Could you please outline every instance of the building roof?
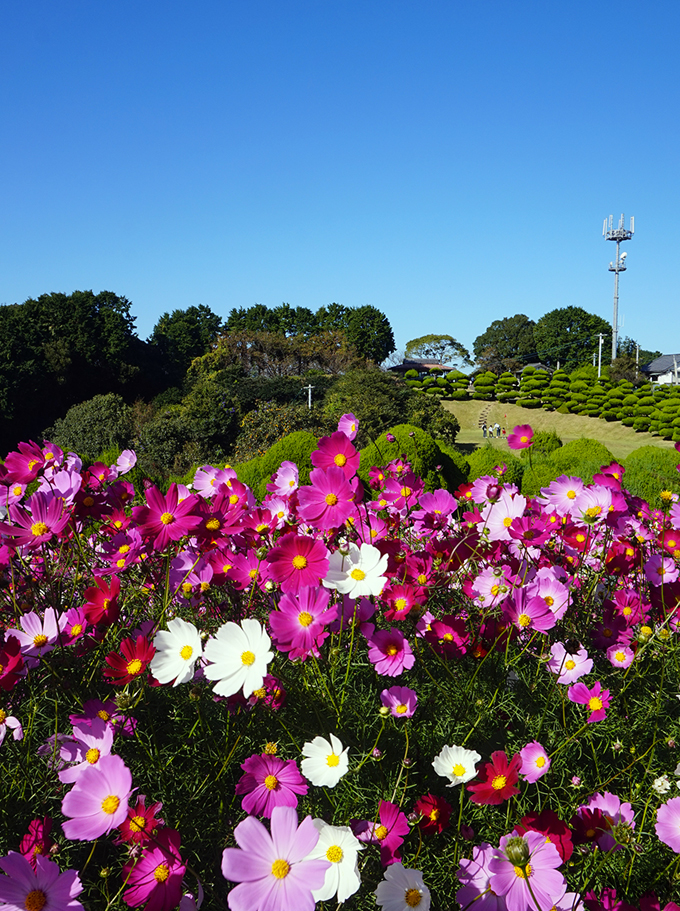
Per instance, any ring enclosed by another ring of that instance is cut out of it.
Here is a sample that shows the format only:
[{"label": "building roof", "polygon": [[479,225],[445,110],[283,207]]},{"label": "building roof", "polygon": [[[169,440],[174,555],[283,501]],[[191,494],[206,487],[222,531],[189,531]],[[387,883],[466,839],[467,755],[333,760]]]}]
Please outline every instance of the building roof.
[{"label": "building roof", "polygon": [[664,374],[670,371],[674,370],[674,358],[680,371],[680,353],[676,354],[663,355],[650,363],[640,368],[643,373],[650,374]]},{"label": "building roof", "polygon": [[416,370],[420,372],[429,370],[433,368],[439,369],[448,372],[456,368],[428,359],[418,359],[413,358],[409,359],[404,359],[401,364],[388,368],[392,372],[405,372],[411,369]]}]

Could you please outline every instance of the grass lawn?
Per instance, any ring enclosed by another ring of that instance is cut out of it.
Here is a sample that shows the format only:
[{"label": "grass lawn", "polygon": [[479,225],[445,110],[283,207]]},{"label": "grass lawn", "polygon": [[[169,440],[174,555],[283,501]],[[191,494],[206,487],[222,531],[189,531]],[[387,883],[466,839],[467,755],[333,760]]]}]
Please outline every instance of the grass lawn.
[{"label": "grass lawn", "polygon": [[[516,405],[493,402],[468,401],[460,402],[444,401],[443,406],[457,417],[461,427],[456,442],[463,450],[485,444],[479,424],[480,415],[487,410],[487,426],[497,422],[509,432],[517,424],[530,424],[534,430],[555,430],[564,443],[584,437],[598,440],[606,446],[617,459],[623,459],[640,446],[651,445],[673,449],[673,443],[648,433],[636,433],[632,428],[626,427],[619,422],[609,422],[595,418],[547,411],[540,409],[525,409]],[[500,448],[507,449],[506,438],[493,438],[492,444]]]}]

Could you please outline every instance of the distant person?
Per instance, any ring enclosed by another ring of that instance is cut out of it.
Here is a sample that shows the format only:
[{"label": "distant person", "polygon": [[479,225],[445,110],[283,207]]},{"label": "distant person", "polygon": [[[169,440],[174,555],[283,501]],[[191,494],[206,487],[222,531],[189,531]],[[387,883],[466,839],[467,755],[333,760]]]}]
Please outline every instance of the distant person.
[{"label": "distant person", "polygon": [[501,429],[500,425],[497,421],[495,425],[496,437],[499,438],[501,434]]},{"label": "distant person", "polygon": [[502,429],[502,433],[505,437],[506,433],[506,429],[504,426]]},{"label": "distant person", "polygon": [[487,436],[487,426],[485,421],[482,425],[482,427],[483,437],[486,438]]}]

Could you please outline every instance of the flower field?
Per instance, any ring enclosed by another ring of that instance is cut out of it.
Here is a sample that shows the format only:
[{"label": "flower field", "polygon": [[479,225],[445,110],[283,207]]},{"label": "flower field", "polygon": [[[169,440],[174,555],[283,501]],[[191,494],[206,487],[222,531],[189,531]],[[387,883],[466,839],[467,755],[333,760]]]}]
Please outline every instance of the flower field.
[{"label": "flower field", "polygon": [[[202,466],[189,488],[172,483],[167,491],[128,481],[136,456],[125,450],[114,465],[89,465],[49,444],[22,443],[0,466],[0,911],[103,911],[107,909],[273,911],[337,909],[520,911],[679,911],[680,879],[680,505],[675,494],[661,491],[661,510],[628,493],[622,465],[605,465],[590,484],[562,475],[531,499],[504,481],[504,465],[455,491],[427,490],[403,457],[370,468],[370,486],[359,481],[355,416],[345,414],[334,433],[319,440],[308,485],[300,486],[298,465],[283,461],[260,503],[230,467]],[[532,448],[532,428],[523,424],[507,436],[512,449]]]}]

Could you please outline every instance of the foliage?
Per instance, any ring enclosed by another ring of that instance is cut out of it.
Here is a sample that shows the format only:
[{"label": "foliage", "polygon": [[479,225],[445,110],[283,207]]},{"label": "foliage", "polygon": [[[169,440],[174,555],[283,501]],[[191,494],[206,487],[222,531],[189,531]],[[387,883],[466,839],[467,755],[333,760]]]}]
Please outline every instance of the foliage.
[{"label": "foliage", "polygon": [[541,317],[534,326],[534,338],[539,359],[548,366],[554,367],[559,363],[565,370],[569,371],[592,359],[593,352],[597,350],[597,341],[594,336],[601,332],[604,336],[604,348],[611,347],[611,326],[599,316],[591,314],[579,307],[570,306],[553,310]]},{"label": "foliage", "polygon": [[518,365],[526,363],[537,358],[533,331],[536,323],[523,314],[516,315],[493,321],[485,331],[474,340],[473,350],[479,365],[498,373],[516,369]]},{"label": "foliage", "polygon": [[410,424],[400,424],[390,428],[389,432],[395,439],[389,442],[385,434],[380,435],[376,441],[361,451],[361,464],[359,475],[365,484],[369,482],[368,471],[373,465],[384,464],[393,459],[404,458],[412,465],[413,469],[423,480],[428,491],[443,487],[454,490],[465,481],[465,475],[458,462],[441,449],[428,433]]},{"label": "foliage", "polygon": [[429,334],[409,341],[406,346],[405,351],[406,358],[432,359],[442,364],[450,365],[457,361],[467,364],[471,364],[470,354],[465,347],[450,335]]},{"label": "foliage", "polygon": [[488,442],[485,446],[476,449],[465,457],[469,467],[468,481],[473,481],[482,476],[498,474],[495,470],[498,465],[505,465],[507,470],[503,475],[503,482],[510,484],[514,484],[521,488],[522,478],[525,468],[521,461],[512,452],[501,453]]},{"label": "foliage", "polygon": [[520,455],[523,460],[528,460],[530,453],[532,457],[549,455],[562,447],[563,443],[554,430],[549,431],[535,431],[532,438],[532,444],[530,448],[521,450]]},{"label": "foliage", "polygon": [[290,461],[297,465],[299,473],[299,484],[304,485],[309,484],[309,475],[313,467],[310,459],[311,453],[317,449],[319,436],[305,431],[296,431],[281,439],[270,448],[259,460],[258,469],[260,473],[260,479],[257,485],[253,488],[261,500],[266,494],[266,485],[269,481],[271,476],[278,470],[283,461]]},{"label": "foliage", "polygon": [[623,482],[626,488],[634,495],[642,498],[657,508],[665,505],[659,495],[663,489],[680,495],[680,476],[677,469],[678,453],[673,450],[662,449],[658,447],[649,445],[641,447],[634,451],[624,461],[625,472]]},{"label": "foliage", "polygon": [[169,386],[181,386],[191,361],[207,353],[223,329],[222,319],[207,306],[201,304],[183,309],[174,309],[171,314],[165,311],[157,322],[148,340],[151,351],[155,356],[158,367],[165,377],[165,384]]},{"label": "foliage", "polygon": [[79,452],[85,460],[94,461],[100,452],[111,447],[127,448],[132,443],[132,411],[121,396],[113,393],[99,395],[70,408],[63,419],[59,419],[46,433],[50,440],[65,451]]},{"label": "foliage", "polygon": [[299,403],[281,404],[274,402],[260,402],[256,408],[246,414],[241,421],[239,434],[232,455],[232,460],[237,463],[243,463],[255,457],[264,455],[273,446],[294,432],[303,431],[314,433],[317,437],[335,429],[334,422],[328,419],[320,407],[314,407],[310,410],[307,406]]}]

